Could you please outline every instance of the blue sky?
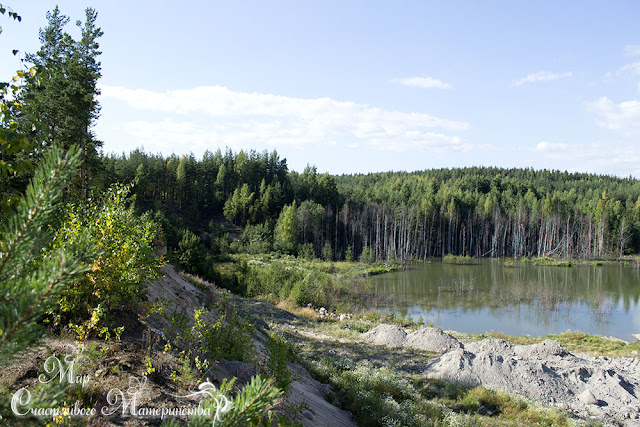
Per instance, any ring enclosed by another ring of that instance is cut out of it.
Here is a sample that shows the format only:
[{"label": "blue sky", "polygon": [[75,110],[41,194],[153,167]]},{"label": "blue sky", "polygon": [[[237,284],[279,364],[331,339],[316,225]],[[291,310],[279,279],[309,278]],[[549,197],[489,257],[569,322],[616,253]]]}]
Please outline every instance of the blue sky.
[{"label": "blue sky", "polygon": [[[320,172],[343,173],[473,166],[531,167],[640,177],[640,28],[637,24],[640,3],[636,1],[256,1],[212,2],[112,1],[58,1],[61,11],[72,18],[67,31],[74,33],[73,21],[83,18],[86,5],[97,9],[102,30],[102,115],[95,129],[107,152],[127,152],[137,147],[153,152],[201,155],[207,148],[277,150],[293,170],[301,171],[307,163],[315,164]],[[38,28],[46,25],[45,13],[56,5],[54,1],[4,2],[22,15],[22,24],[2,19],[3,32],[0,36],[0,80],[8,80],[20,63],[10,55],[11,48],[34,53],[38,48]]]}]

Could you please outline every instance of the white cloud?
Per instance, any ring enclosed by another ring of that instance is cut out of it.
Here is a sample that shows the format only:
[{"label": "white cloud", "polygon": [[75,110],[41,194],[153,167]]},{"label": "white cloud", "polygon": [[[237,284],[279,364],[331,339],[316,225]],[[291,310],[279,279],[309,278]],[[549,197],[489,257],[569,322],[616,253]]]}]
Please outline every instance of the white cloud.
[{"label": "white cloud", "polygon": [[568,144],[562,143],[553,143],[546,141],[540,141],[536,146],[536,150],[540,152],[557,152],[566,151],[568,147]]},{"label": "white cloud", "polygon": [[451,85],[442,81],[441,80],[429,77],[413,77],[409,78],[392,79],[391,82],[407,86],[423,88],[430,88],[447,89],[451,88]]},{"label": "white cloud", "polygon": [[368,141],[371,146],[381,151],[402,152],[417,151],[440,152],[446,152],[451,151],[462,152],[469,151],[473,146],[464,142],[460,137],[428,132],[427,133],[417,132],[406,132],[408,133],[398,135],[392,139],[372,139]]},{"label": "white cloud", "polygon": [[640,148],[637,144],[620,142],[601,142],[586,144],[553,143],[542,141],[529,151],[536,153],[537,159],[535,163],[537,167],[564,169],[571,171],[583,172],[587,171],[622,176],[633,175],[637,177],[640,176]]},{"label": "white cloud", "polygon": [[112,86],[101,86],[102,98],[125,102],[132,108],[152,113],[154,118],[130,120],[121,126],[121,131],[134,138],[137,144],[152,145],[162,151],[171,152],[171,146],[190,144],[196,152],[200,148],[219,144],[232,147],[277,146],[342,145],[349,147],[360,144],[386,151],[405,151],[414,150],[439,152],[464,150],[469,148],[459,136],[446,134],[464,131],[470,127],[468,123],[440,118],[428,114],[391,111],[351,102],[336,101],[328,98],[306,99],[264,94],[235,92],[225,87],[211,86],[161,92]]},{"label": "white cloud", "polygon": [[517,87],[523,85],[527,83],[531,83],[548,81],[559,80],[557,79],[567,78],[572,76],[572,72],[558,73],[554,73],[546,71],[540,71],[538,72],[529,74],[525,77],[518,80],[514,80],[512,84]]},{"label": "white cloud", "polygon": [[628,64],[627,64],[622,67],[618,70],[618,73],[625,73],[630,72],[634,74],[640,75],[640,62],[636,62]]},{"label": "white cloud", "polygon": [[626,45],[624,49],[624,54],[627,56],[640,56],[640,45]]},{"label": "white cloud", "polygon": [[628,101],[617,104],[605,96],[594,101],[586,103],[586,107],[588,111],[596,115],[596,123],[598,126],[618,132],[627,137],[640,136],[640,101]]}]

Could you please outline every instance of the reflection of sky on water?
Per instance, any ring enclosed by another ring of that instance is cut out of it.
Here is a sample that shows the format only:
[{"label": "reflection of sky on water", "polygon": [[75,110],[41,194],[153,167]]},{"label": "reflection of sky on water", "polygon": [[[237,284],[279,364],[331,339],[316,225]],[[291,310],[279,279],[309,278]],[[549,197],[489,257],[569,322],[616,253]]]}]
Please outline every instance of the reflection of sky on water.
[{"label": "reflection of sky on water", "polygon": [[633,318],[633,325],[635,329],[636,333],[640,333],[640,306],[637,306],[635,310],[635,314]]},{"label": "reflection of sky on water", "polygon": [[[495,331],[516,335],[544,335],[552,333],[559,333],[569,330],[576,330],[601,334],[607,332],[609,328],[591,320],[590,308],[583,304],[566,307],[559,307],[552,312],[547,311],[542,317],[535,306],[523,305],[504,307],[498,309],[486,307],[472,310],[428,309],[418,304],[414,305],[409,307],[406,313],[416,320],[422,317],[425,324],[429,324],[446,329],[475,333],[481,333]],[[383,311],[391,311],[386,306]]]},{"label": "reflection of sky on water", "polygon": [[[628,334],[640,332],[640,302],[638,296],[638,271],[625,271],[626,278],[619,274],[619,268],[589,270],[589,267],[578,269],[518,272],[507,272],[505,282],[494,281],[503,274],[495,265],[490,266],[491,274],[479,269],[470,276],[467,270],[467,282],[452,274],[442,279],[438,278],[433,267],[425,267],[424,276],[414,279],[397,276],[398,282],[379,282],[376,291],[386,295],[378,304],[378,309],[406,314],[417,320],[422,317],[424,323],[448,329],[474,333],[497,331],[515,335],[527,334],[536,336],[561,333],[568,330],[618,337],[627,340],[633,339]],[[435,285],[426,285],[425,276]],[[450,267],[436,267],[443,270]]]}]

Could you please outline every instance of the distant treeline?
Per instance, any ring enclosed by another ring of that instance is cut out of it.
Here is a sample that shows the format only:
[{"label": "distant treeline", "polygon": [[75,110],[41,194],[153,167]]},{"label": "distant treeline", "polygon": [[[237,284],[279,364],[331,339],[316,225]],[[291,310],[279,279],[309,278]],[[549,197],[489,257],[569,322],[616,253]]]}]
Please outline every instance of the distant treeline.
[{"label": "distant treeline", "polygon": [[303,250],[335,259],[356,258],[363,254],[378,260],[438,257],[447,254],[481,256],[551,256],[589,258],[637,253],[640,248],[640,183],[637,179],[545,170],[485,168],[440,169],[417,172],[393,172],[335,176],[317,173],[316,167],[306,167],[303,173],[289,171],[285,159],[280,159],[277,152],[206,152],[200,161],[192,155],[163,157],[136,150],[127,155],[103,157],[105,184],[138,180],[136,188],[139,202],[148,207],[161,207],[175,213],[192,225],[205,225],[222,216],[232,223],[245,229],[240,241],[248,251],[278,250],[295,254]]}]

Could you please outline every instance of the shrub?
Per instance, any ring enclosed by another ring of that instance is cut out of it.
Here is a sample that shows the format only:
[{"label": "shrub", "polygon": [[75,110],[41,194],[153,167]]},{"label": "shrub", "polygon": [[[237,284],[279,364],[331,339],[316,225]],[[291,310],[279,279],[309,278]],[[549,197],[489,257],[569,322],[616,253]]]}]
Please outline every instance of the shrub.
[{"label": "shrub", "polygon": [[54,247],[66,247],[79,240],[87,238],[102,250],[92,261],[90,270],[69,286],[63,293],[59,301],[61,314],[85,317],[90,313],[91,309],[100,305],[107,310],[134,308],[144,296],[146,283],[160,276],[160,268],[164,262],[161,258],[154,257],[152,241],[158,229],[156,223],[150,219],[148,215],[140,215],[134,211],[129,196],[131,185],[115,185],[100,199],[91,201],[86,204],[69,205],[64,222],[57,232]]},{"label": "shrub", "polygon": [[299,257],[303,259],[309,260],[313,260],[316,258],[315,253],[315,251],[312,243],[305,243],[300,247],[299,252]]},{"label": "shrub", "polygon": [[176,255],[177,260],[181,267],[190,272],[200,272],[204,256],[204,249],[200,237],[196,236],[192,231],[185,229],[183,232],[182,238],[178,244],[178,248]]},{"label": "shrub", "polygon": [[290,292],[289,296],[297,305],[305,305],[310,303],[314,306],[319,307],[323,306],[327,308],[334,306],[337,300],[337,286],[330,274],[312,270],[307,273],[303,280],[295,282]]},{"label": "shrub", "polygon": [[504,266],[507,267],[515,267],[516,264],[514,258],[508,257],[504,259]]},{"label": "shrub", "polygon": [[326,242],[322,250],[322,254],[323,260],[328,261],[334,260],[333,259],[333,250],[330,243]]},{"label": "shrub", "polygon": [[350,262],[354,261],[353,260],[352,246],[350,245],[349,245],[346,250],[345,253],[345,261]]},{"label": "shrub", "polygon": [[268,227],[265,227],[263,223],[256,225],[248,225],[245,229],[240,239],[244,252],[251,254],[269,253],[273,248]]},{"label": "shrub", "polygon": [[365,248],[362,253],[360,257],[360,262],[367,265],[373,263],[375,259],[375,255],[371,249],[369,248]]},{"label": "shrub", "polygon": [[267,345],[267,351],[268,357],[266,369],[268,375],[274,378],[276,386],[286,393],[289,391],[291,384],[294,380],[293,376],[287,365],[294,360],[294,352],[292,347],[286,340],[284,336],[273,333],[269,337],[269,341]]},{"label": "shrub", "polygon": [[446,254],[441,261],[446,264],[467,265],[471,265],[477,263],[476,259],[470,256],[458,256],[450,254]]}]

